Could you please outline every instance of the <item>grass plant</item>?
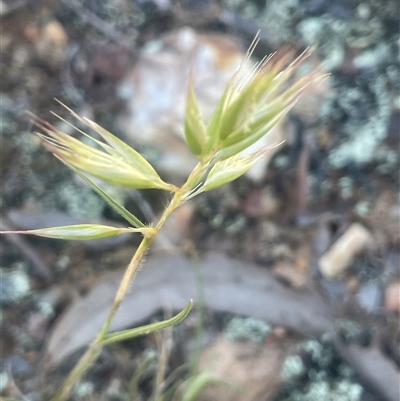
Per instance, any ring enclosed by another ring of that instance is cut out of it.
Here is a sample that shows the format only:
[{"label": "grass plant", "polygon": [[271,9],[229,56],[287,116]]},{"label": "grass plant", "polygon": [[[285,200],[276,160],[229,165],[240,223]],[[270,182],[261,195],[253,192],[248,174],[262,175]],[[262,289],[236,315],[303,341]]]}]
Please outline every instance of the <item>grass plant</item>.
[{"label": "grass plant", "polygon": [[[91,146],[61,131],[49,123],[34,117],[35,124],[41,131],[39,135],[45,147],[78,175],[130,224],[127,228],[121,228],[92,224],[57,227],[17,232],[21,234],[32,234],[51,238],[79,240],[109,237],[126,233],[139,234],[143,237],[126,270],[106,320],[99,333],[86,350],[51,401],[66,401],[78,381],[96,360],[105,345],[152,332],[177,324],[189,314],[193,304],[190,299],[186,308],[174,317],[158,323],[115,333],[109,333],[111,324],[138,270],[140,264],[166,220],[180,206],[201,193],[213,190],[234,180],[244,174],[258,162],[271,148],[267,147],[250,154],[244,154],[248,148],[268,133],[291,109],[308,85],[317,83],[325,77],[317,69],[301,77],[295,77],[296,68],[312,53],[309,48],[294,60],[292,52],[267,57],[251,68],[250,56],[259,40],[255,39],[241,64],[229,82],[208,124],[204,122],[194,88],[194,74],[190,72],[184,123],[184,136],[188,147],[199,161],[181,188],[163,181],[152,165],[135,150],[96,123],[69,110],[80,123],[99,134],[103,141],[98,140],[89,134],[76,128],[83,135],[92,140],[96,147]],[[147,226],[97,185],[93,177],[111,184],[138,189],[157,189],[171,193],[170,200],[157,223]],[[210,378],[200,375],[192,384],[193,394]],[[136,386],[134,378],[132,388]]]}]

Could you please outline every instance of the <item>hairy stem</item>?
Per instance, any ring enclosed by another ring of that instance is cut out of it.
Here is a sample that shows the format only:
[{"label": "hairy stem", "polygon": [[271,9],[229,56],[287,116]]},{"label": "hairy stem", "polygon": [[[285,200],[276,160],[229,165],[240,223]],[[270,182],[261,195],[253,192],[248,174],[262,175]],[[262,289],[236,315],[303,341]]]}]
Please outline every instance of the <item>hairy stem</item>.
[{"label": "hairy stem", "polygon": [[159,231],[167,219],[182,202],[184,191],[177,191],[170,203],[164,211],[160,219],[155,228],[155,232],[153,236],[149,238],[143,238],[140,244],[132,258],[127,268],[123,277],[106,321],[100,331],[96,338],[91,344],[66,379],[60,389],[52,399],[51,401],[65,401],[70,394],[73,388],[82,375],[87,371],[97,358],[101,352],[103,346],[102,341],[106,336],[114,318],[137,272],[141,261],[149,249]]}]

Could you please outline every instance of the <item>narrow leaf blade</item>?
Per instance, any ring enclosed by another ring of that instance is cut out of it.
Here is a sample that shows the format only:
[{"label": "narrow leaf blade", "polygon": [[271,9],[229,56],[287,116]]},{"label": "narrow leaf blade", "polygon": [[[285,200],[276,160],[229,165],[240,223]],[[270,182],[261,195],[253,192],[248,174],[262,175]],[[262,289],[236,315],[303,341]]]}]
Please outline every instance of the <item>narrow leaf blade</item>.
[{"label": "narrow leaf blade", "polygon": [[141,232],[146,229],[121,228],[108,226],[97,224],[79,224],[77,225],[63,226],[40,229],[21,231],[0,231],[1,234],[13,233],[33,235],[56,239],[75,240],[90,240],[110,237],[132,232]]},{"label": "narrow leaf blade", "polygon": [[121,341],[129,339],[163,329],[174,325],[179,323],[187,317],[193,307],[193,300],[190,300],[186,307],[179,313],[173,317],[164,321],[155,323],[132,329],[122,331],[114,333],[108,334],[102,342],[103,345]]}]

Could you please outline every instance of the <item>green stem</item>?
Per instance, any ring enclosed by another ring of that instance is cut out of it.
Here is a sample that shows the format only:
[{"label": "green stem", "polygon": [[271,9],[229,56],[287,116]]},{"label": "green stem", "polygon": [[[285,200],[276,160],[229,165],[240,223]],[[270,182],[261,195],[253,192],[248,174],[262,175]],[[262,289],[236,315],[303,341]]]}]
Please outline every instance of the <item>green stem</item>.
[{"label": "green stem", "polygon": [[154,230],[154,235],[148,238],[143,238],[140,244],[132,258],[125,272],[118,289],[112,306],[105,322],[94,341],[91,344],[66,379],[60,389],[50,401],[65,401],[78,381],[94,362],[101,352],[103,346],[102,343],[109,330],[113,320],[119,308],[125,297],[128,290],[134,279],[141,261],[149,249],[155,238],[167,219],[185,200],[186,195],[191,190],[194,183],[202,172],[204,166],[208,163],[212,156],[210,156],[207,160],[199,163],[194,169],[181,189],[177,190],[169,204],[163,213]]},{"label": "green stem", "polygon": [[183,191],[176,192],[168,207],[165,210],[155,228],[154,236],[147,238],[143,238],[140,244],[130,262],[126,270],[122,279],[106,321],[100,331],[96,338],[91,344],[66,379],[60,389],[50,401],[65,401],[70,394],[73,388],[82,375],[85,373],[100,354],[103,346],[102,341],[105,337],[120,306],[137,272],[141,261],[149,249],[159,231],[167,219],[180,204],[184,193]]},{"label": "green stem", "polygon": [[102,349],[102,345],[95,339],[89,347],[70,373],[60,389],[52,399],[51,401],[62,401],[67,399],[76,383],[79,379],[87,370],[100,354]]}]

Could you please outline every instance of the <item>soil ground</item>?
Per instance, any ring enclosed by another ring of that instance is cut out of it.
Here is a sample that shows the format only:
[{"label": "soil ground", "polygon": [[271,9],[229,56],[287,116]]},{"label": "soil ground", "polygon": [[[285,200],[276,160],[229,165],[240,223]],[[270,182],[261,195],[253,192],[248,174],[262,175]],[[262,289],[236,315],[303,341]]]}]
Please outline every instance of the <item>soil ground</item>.
[{"label": "soil ground", "polygon": [[[68,119],[68,112],[54,101],[55,97],[82,115],[86,113],[112,132],[124,136],[116,122],[127,109],[117,90],[119,83],[140,57],[139,51],[147,41],[158,39],[165,33],[187,26],[202,32],[218,32],[232,36],[246,48],[260,26],[262,30],[259,52],[273,52],[287,43],[298,50],[318,41],[317,56],[331,74],[329,87],[321,93],[310,93],[306,105],[293,111],[287,122],[290,143],[274,156],[263,179],[258,184],[244,177],[221,189],[194,200],[189,219],[181,221],[186,231],[179,244],[182,254],[193,248],[201,254],[211,250],[264,268],[290,289],[315,289],[330,307],[343,343],[351,343],[367,350],[374,345],[395,370],[400,366],[400,337],[398,332],[400,273],[399,138],[399,11],[397,2],[353,1],[293,1],[247,2],[118,0],[98,1],[3,1],[0,38],[1,66],[1,220],[3,229],[24,229],[42,225],[57,225],[61,215],[69,221],[106,219],[121,223],[121,219],[39,144],[25,109],[52,123],[57,121],[49,109]],[[70,368],[71,360],[49,374],[40,364],[47,338],[61,314],[73,300],[84,297],[102,275],[127,265],[137,241],[83,244],[14,236],[0,238],[1,276],[1,392],[14,399],[45,400]],[[128,383],[139,363],[163,342],[160,336],[152,336],[110,347],[75,391],[72,400],[126,400]],[[325,372],[319,379],[303,376],[282,386],[281,378],[271,375],[271,386],[260,397],[278,400],[310,400],[313,382],[338,380],[338,366],[349,367],[335,353],[328,368],[312,357],[303,337],[282,327],[273,327],[273,336],[263,342],[269,347],[265,354],[281,367],[287,355],[299,352],[308,371]],[[167,375],[190,361],[190,351],[194,346],[196,320],[192,318],[174,331],[175,347],[171,350]],[[332,278],[320,273],[321,259],[339,238],[347,238],[348,268]],[[149,206],[157,215],[167,200],[154,191],[139,194],[115,193],[144,220]],[[203,340],[211,345],[234,315],[207,310],[204,319]],[[146,371],[134,399],[146,400],[151,396],[157,364],[153,363]],[[363,400],[385,400],[373,385],[352,374],[347,376],[349,382],[363,384]],[[354,223],[360,224],[372,240],[356,253],[350,247],[360,239],[350,230]],[[335,351],[322,340],[324,354]],[[331,393],[329,400],[350,400]],[[222,399],[222,395],[208,394],[205,399]]]}]

